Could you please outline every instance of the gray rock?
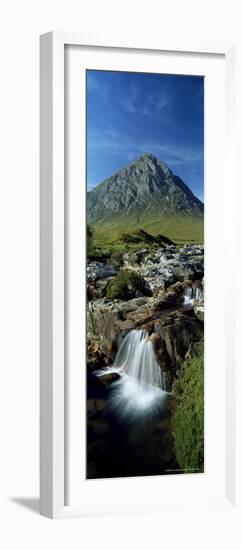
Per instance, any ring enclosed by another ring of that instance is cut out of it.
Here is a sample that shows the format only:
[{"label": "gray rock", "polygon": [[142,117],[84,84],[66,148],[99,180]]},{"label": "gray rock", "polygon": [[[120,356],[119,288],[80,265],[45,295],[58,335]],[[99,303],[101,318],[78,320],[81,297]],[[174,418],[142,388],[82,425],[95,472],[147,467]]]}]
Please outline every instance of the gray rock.
[{"label": "gray rock", "polygon": [[115,276],[118,270],[117,268],[111,265],[106,265],[101,262],[96,261],[89,263],[87,266],[87,281],[89,282],[93,282],[99,279]]}]

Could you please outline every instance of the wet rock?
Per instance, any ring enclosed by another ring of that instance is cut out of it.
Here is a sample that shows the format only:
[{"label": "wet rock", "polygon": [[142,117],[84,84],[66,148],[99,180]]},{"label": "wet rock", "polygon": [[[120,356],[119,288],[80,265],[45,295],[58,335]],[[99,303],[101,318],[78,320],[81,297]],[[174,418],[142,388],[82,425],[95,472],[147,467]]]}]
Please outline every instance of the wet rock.
[{"label": "wet rock", "polygon": [[173,367],[172,360],[166,349],[166,344],[164,340],[160,335],[159,333],[152,333],[151,337],[154,347],[155,352],[160,366],[165,373],[166,377],[166,386],[168,391],[171,391],[172,383],[174,378],[173,375]]},{"label": "wet rock", "polygon": [[169,294],[173,294],[178,298],[180,298],[183,294],[183,292],[187,283],[185,280],[185,282],[181,282],[179,281],[173,284],[168,287],[168,292]]},{"label": "wet rock", "polygon": [[87,328],[88,340],[87,338],[89,363],[96,366],[100,361],[102,367],[103,364],[110,364],[114,357],[119,343],[125,334],[139,325],[153,319],[158,302],[158,300],[152,297],[140,297],[128,301],[116,300],[111,301],[104,298],[89,303],[87,309]]},{"label": "wet rock", "polygon": [[100,378],[100,382],[103,384],[107,387],[111,384],[116,381],[120,378],[120,375],[118,373],[112,372],[113,373],[109,373],[103,374]]},{"label": "wet rock", "polygon": [[159,335],[159,340],[157,340],[156,345],[157,355],[158,353],[163,341],[170,361],[165,361],[165,366],[170,375],[170,379],[173,381],[176,375],[177,370],[182,367],[185,357],[191,345],[202,340],[203,336],[203,324],[197,320],[192,310],[190,311],[180,311],[172,312],[164,318],[157,320],[154,326],[154,332]]}]

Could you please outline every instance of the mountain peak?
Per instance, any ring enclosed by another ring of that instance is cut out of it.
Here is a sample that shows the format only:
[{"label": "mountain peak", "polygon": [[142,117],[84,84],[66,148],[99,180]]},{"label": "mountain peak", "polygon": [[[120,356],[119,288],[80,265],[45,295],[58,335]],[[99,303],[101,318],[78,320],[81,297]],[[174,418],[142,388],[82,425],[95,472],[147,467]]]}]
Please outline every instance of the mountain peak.
[{"label": "mountain peak", "polygon": [[155,166],[159,168],[166,176],[170,176],[172,173],[170,169],[164,161],[159,159],[154,155],[152,153],[146,152],[140,156],[137,160],[136,162],[145,164],[151,168],[151,166]]},{"label": "mountain peak", "polygon": [[144,153],[140,156],[138,160],[140,161],[143,160],[147,160],[158,161],[157,157],[155,157],[152,153],[146,152]]},{"label": "mountain peak", "polygon": [[88,219],[93,222],[103,219],[107,219],[115,214],[130,214],[141,210],[158,212],[162,215],[178,214],[187,215],[197,215],[199,216],[203,214],[203,204],[193,194],[186,184],[179,177],[174,175],[165,162],[159,159],[150,153],[146,152],[135,161],[123,168],[112,176],[105,180],[95,188],[92,192],[88,193],[87,200],[87,211]]}]

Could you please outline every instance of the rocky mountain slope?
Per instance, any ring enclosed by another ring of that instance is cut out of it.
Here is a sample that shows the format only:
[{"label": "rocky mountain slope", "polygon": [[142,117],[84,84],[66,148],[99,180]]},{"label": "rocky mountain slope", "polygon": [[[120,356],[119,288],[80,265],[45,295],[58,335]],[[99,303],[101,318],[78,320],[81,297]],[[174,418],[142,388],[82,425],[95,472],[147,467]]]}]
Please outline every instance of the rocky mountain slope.
[{"label": "rocky mountain slope", "polygon": [[185,183],[178,176],[174,175],[165,163],[149,153],[145,153],[136,161],[130,164],[109,178],[105,180],[92,191],[87,194],[87,216],[89,222],[93,223],[103,220],[107,220],[114,216],[130,214],[134,214],[138,221],[142,214],[158,212],[163,215],[186,215],[202,217],[204,207],[202,202],[196,197]]}]

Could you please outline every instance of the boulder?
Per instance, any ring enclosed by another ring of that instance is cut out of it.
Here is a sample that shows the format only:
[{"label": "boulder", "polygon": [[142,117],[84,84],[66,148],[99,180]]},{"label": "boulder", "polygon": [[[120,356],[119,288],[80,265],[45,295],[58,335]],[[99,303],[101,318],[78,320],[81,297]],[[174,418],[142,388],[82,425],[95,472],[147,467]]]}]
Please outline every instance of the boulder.
[{"label": "boulder", "polygon": [[102,384],[107,387],[111,384],[116,381],[120,378],[120,376],[119,374],[115,372],[110,372],[112,373],[107,373],[102,375],[99,379]]},{"label": "boulder", "polygon": [[176,375],[176,372],[181,368],[185,359],[187,353],[191,345],[203,339],[203,325],[195,316],[193,310],[190,311],[178,311],[172,312],[167,316],[156,321],[154,325],[154,332],[159,335],[159,340],[157,339],[155,347],[158,357],[161,349],[162,355],[163,357],[163,341],[165,344],[165,350],[169,359],[164,361],[165,368],[169,373],[169,377],[172,383]]},{"label": "boulder", "polygon": [[110,277],[112,277],[116,275],[118,270],[117,268],[111,265],[107,265],[101,262],[96,261],[88,263],[87,268],[87,282],[93,282],[99,279]]}]

